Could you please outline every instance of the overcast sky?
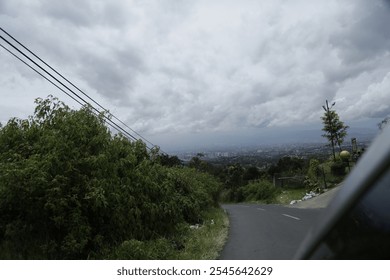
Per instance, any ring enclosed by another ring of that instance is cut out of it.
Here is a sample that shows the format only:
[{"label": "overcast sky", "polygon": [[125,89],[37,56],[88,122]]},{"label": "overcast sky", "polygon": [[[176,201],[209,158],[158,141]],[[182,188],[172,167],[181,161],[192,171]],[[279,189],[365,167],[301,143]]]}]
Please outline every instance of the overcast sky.
[{"label": "overcast sky", "polygon": [[[390,2],[383,0],[271,0],[196,0],[192,1],[154,0],[128,0],[124,1],[84,0],[51,1],[46,0],[0,0],[0,25],[100,102],[135,130],[162,147],[176,144],[174,139],[207,139],[198,135],[239,135],[243,131],[260,131],[266,127],[273,130],[319,125],[325,100],[336,101],[335,108],[345,123],[373,118],[382,119],[390,114]],[[33,113],[34,98],[53,94],[72,106],[70,99],[5,52],[0,48],[0,119],[3,123],[13,116],[24,117]]]}]

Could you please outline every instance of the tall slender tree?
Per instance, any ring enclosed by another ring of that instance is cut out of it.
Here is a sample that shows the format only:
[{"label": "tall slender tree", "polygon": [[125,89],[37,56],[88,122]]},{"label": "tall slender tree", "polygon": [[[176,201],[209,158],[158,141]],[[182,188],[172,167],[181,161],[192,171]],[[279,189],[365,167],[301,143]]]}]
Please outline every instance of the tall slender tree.
[{"label": "tall slender tree", "polygon": [[347,130],[349,127],[345,125],[340,119],[336,111],[332,109],[335,104],[335,102],[329,107],[328,99],[326,101],[326,105],[322,106],[325,112],[321,118],[324,125],[322,131],[326,132],[322,136],[328,139],[330,143],[332,148],[333,158],[336,159],[335,150],[335,146],[338,146],[340,153],[341,151],[341,146],[347,134]]}]

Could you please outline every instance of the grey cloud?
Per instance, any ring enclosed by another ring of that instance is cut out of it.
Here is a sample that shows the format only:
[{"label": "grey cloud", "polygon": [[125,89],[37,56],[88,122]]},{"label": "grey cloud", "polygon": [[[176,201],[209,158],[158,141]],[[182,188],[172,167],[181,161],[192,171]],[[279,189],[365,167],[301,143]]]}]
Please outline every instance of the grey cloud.
[{"label": "grey cloud", "polygon": [[368,2],[362,1],[360,6],[357,9],[355,17],[346,22],[343,32],[338,33],[330,38],[330,42],[337,48],[343,63],[348,64],[358,63],[367,60],[372,60],[378,57],[380,57],[390,49],[390,29],[388,28],[390,25],[390,8],[382,1],[376,1]]},{"label": "grey cloud", "polygon": [[150,134],[165,132],[208,131],[226,131],[241,128],[257,128],[267,126],[290,126],[296,124],[319,122],[323,100],[338,100],[337,107],[347,119],[383,115],[389,108],[381,105],[390,103],[385,93],[390,89],[387,76],[390,71],[390,11],[378,0],[373,3],[364,1],[252,1],[81,1],[28,1],[27,8],[16,9],[19,2],[0,1],[0,23],[14,33],[51,63],[64,72],[72,79],[76,77],[86,82],[89,88],[107,102],[109,109],[112,105],[134,129]]},{"label": "grey cloud", "polygon": [[119,28],[126,26],[129,22],[133,22],[137,20],[136,15],[123,6],[127,3],[120,1],[88,0],[84,1],[77,0],[56,1],[43,0],[39,2],[40,6],[36,13],[48,18],[53,22],[63,22],[69,26],[85,27],[100,26],[108,26],[112,28]]},{"label": "grey cloud", "polygon": [[122,106],[129,105],[129,95],[134,89],[134,82],[137,76],[140,72],[144,71],[144,67],[142,59],[136,53],[136,51],[129,50],[125,51],[121,50],[115,51],[111,51],[110,57],[104,53],[97,53],[93,54],[86,52],[79,58],[82,62],[79,71],[79,75],[83,77],[88,82],[89,86],[108,99],[111,99]]},{"label": "grey cloud", "polygon": [[93,2],[85,1],[72,0],[55,2],[47,0],[40,2],[40,14],[50,18],[54,21],[65,21],[66,24],[80,26],[87,26],[91,25],[93,18],[91,14]]}]

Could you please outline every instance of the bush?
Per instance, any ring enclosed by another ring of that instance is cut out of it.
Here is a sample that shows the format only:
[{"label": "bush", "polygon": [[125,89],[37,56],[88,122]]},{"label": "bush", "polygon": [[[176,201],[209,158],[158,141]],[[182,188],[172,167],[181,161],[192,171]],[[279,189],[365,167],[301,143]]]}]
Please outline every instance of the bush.
[{"label": "bush", "polygon": [[342,176],[346,175],[346,170],[345,172],[346,166],[346,164],[344,162],[340,161],[334,161],[331,165],[331,171],[332,175],[337,176]]},{"label": "bush", "polygon": [[158,239],[149,241],[141,241],[133,239],[125,241],[119,246],[115,250],[110,257],[111,259],[134,260],[153,260],[160,259],[158,260],[168,259],[172,259],[174,252],[172,245],[167,239],[163,238]]},{"label": "bush", "polygon": [[321,176],[320,162],[316,159],[310,159],[309,166],[308,170],[307,175],[310,180],[314,182],[317,182],[319,177]]},{"label": "bush", "polygon": [[176,191],[176,196],[172,197],[177,201],[178,205],[182,211],[177,214],[182,216],[187,223],[201,223],[202,209],[207,209],[209,205],[217,206],[221,186],[212,176],[205,173],[200,173],[194,169],[186,168],[173,168],[169,170],[168,178],[173,185]]},{"label": "bush", "polygon": [[261,181],[256,181],[249,184],[241,188],[243,196],[246,201],[263,201],[267,203],[270,203],[274,201],[276,197],[280,192],[280,189],[274,187],[272,183],[266,180],[259,180]]},{"label": "bush", "polygon": [[121,135],[112,136],[104,123],[104,115],[95,116],[89,106],[78,110],[72,110],[54,98],[42,100],[38,98],[35,115],[26,120],[12,119],[0,130],[0,258],[17,259],[75,259],[121,257],[126,248],[145,248],[145,255],[136,254],[127,256],[136,258],[149,257],[153,258],[153,248],[168,248],[166,240],[175,239],[181,233],[178,229],[181,224],[194,222],[202,219],[202,212],[217,203],[219,185],[212,177],[187,168],[171,168],[162,166],[153,154],[149,154],[144,143],[139,141],[131,142]]}]

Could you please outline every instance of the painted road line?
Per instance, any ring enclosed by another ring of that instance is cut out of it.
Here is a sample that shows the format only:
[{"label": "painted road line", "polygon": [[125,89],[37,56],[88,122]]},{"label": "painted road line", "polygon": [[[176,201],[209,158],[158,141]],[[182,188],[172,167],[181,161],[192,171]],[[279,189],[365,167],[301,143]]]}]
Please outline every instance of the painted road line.
[{"label": "painted road line", "polygon": [[265,209],[261,208],[257,208],[257,210],[260,210],[265,211]]},{"label": "painted road line", "polygon": [[296,217],[286,214],[282,214],[282,215],[293,219],[300,220],[300,218]]}]

